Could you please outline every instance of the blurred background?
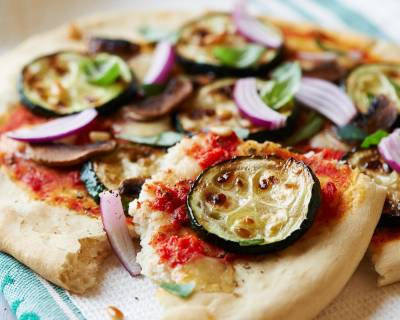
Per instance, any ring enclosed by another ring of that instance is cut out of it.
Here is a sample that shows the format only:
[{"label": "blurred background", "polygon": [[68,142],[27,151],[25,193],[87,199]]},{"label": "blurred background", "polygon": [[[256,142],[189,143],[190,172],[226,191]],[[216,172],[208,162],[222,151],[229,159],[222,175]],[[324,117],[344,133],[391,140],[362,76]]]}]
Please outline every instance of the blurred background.
[{"label": "blurred background", "polygon": [[[114,11],[132,9],[170,9],[174,10],[210,8],[219,9],[229,9],[234,1],[228,0],[97,0],[0,0],[0,52],[11,48],[30,35],[42,31],[46,30],[85,15],[113,10]],[[400,0],[248,0],[255,12],[297,21],[308,21],[329,28],[339,30],[351,30],[390,41],[400,43]]]}]

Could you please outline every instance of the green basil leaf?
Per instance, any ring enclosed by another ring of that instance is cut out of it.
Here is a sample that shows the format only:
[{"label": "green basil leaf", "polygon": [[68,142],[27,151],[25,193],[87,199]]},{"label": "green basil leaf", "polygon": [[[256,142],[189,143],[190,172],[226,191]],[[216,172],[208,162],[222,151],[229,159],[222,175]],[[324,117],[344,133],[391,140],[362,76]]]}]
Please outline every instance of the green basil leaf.
[{"label": "green basil leaf", "polygon": [[248,246],[259,245],[264,243],[264,239],[253,239],[251,240],[244,240],[239,242],[239,245],[242,246]]},{"label": "green basil leaf", "polygon": [[286,63],[276,69],[272,74],[272,80],[267,82],[261,90],[261,96],[264,102],[270,107],[276,110],[286,106],[289,102],[293,101],[294,95],[298,90],[300,86],[301,76],[301,68],[298,62],[291,63]]},{"label": "green basil leaf", "polygon": [[266,49],[260,45],[250,44],[246,46],[241,48],[236,48],[225,46],[217,46],[213,48],[213,53],[214,57],[224,65],[232,67],[241,68],[246,68],[252,66],[257,63]]},{"label": "green basil leaf", "polygon": [[116,82],[120,77],[126,82],[130,82],[132,77],[130,70],[126,63],[119,57],[103,53],[98,55],[93,58],[88,58],[81,62],[81,67],[86,75],[89,82],[93,84],[104,86],[110,85]]},{"label": "green basil leaf", "polygon": [[236,127],[238,128],[234,128],[233,130],[237,136],[238,137],[243,140],[244,139],[248,138],[248,135],[249,137],[250,131],[248,129],[244,128]]},{"label": "green basil leaf", "polygon": [[174,283],[161,283],[160,287],[172,294],[176,295],[182,298],[186,298],[190,296],[193,292],[194,289],[196,285],[195,283],[178,284]]},{"label": "green basil leaf", "polygon": [[148,26],[140,26],[138,30],[139,34],[144,38],[150,42],[155,43],[153,42],[158,42],[162,40],[167,40],[171,42],[172,43],[176,43],[176,42],[178,38],[178,32],[164,30],[155,28]]},{"label": "green basil leaf", "polygon": [[169,147],[176,144],[178,142],[186,135],[172,131],[166,131],[157,135],[151,136],[128,135],[120,134],[122,135],[117,135],[119,138],[127,140],[136,143],[155,146],[164,147]]},{"label": "green basil leaf", "polygon": [[381,140],[389,135],[389,133],[383,130],[377,130],[376,132],[366,137],[363,141],[361,145],[362,148],[369,148],[369,147],[378,145]]},{"label": "green basil leaf", "polygon": [[353,124],[349,124],[342,127],[337,128],[337,132],[338,136],[344,140],[356,141],[360,141],[364,139],[367,135],[363,130]]},{"label": "green basil leaf", "polygon": [[312,137],[316,134],[323,128],[324,122],[324,118],[318,114],[311,111],[308,115],[304,125],[296,131],[284,141],[285,145],[291,146],[295,145]]},{"label": "green basil leaf", "polygon": [[144,97],[148,97],[155,96],[160,94],[164,91],[165,87],[165,85],[155,84],[142,84],[141,87],[141,91]]}]

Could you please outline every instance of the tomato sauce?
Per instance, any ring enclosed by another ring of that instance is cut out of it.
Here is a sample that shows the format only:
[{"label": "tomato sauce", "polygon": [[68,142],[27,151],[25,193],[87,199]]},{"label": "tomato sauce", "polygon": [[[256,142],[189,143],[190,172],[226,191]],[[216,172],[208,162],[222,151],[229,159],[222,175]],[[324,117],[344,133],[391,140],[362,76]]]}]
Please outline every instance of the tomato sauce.
[{"label": "tomato sauce", "polygon": [[173,186],[169,186],[162,183],[153,184],[148,187],[154,192],[156,197],[154,201],[150,203],[150,208],[168,213],[171,217],[172,223],[178,226],[183,225],[187,225],[189,221],[186,209],[186,202],[189,191],[191,186],[190,181],[184,180],[179,182]]},{"label": "tomato sauce", "polygon": [[8,172],[12,178],[24,184],[34,195],[36,199],[67,207],[78,212],[93,215],[99,214],[99,207],[87,194],[86,188],[80,180],[80,174],[78,169],[69,169],[65,170],[59,169],[53,169],[45,166],[39,165],[29,160],[11,155],[0,156],[0,163],[7,168]]},{"label": "tomato sauce", "polygon": [[224,251],[202,240],[195,234],[191,232],[185,232],[182,234],[178,234],[176,229],[172,228],[167,228],[161,232],[158,233],[153,239],[151,243],[156,249],[160,257],[160,261],[166,263],[173,268],[180,265],[183,265],[201,256],[206,256],[221,259],[221,261],[226,261],[225,257],[228,256]]},{"label": "tomato sauce", "polygon": [[[80,180],[79,168],[56,169],[37,164],[16,153],[10,154],[3,154],[0,154],[0,164],[4,167],[11,178],[21,183],[31,191],[35,199],[44,201],[66,207],[77,212],[84,213],[91,215],[99,215],[99,206],[89,196],[84,185]],[[0,135],[6,132],[17,129],[22,126],[27,125],[32,125],[44,122],[46,119],[38,117],[22,106],[18,106],[7,118],[6,121],[0,129]],[[84,135],[88,136],[87,132],[81,134],[81,139],[84,140]]]},{"label": "tomato sauce", "polygon": [[197,143],[187,150],[187,154],[195,158],[201,167],[204,169],[219,162],[232,158],[235,154],[240,141],[235,132],[228,136],[219,136],[215,134],[211,133],[206,136],[204,143],[200,144]]}]

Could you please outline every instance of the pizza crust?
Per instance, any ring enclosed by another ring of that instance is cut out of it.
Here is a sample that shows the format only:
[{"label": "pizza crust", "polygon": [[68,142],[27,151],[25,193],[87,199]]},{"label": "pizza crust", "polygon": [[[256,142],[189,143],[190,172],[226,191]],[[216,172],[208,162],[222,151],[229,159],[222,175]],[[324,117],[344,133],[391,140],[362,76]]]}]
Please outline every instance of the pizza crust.
[{"label": "pizza crust", "polygon": [[391,240],[384,243],[379,246],[376,246],[373,244],[370,245],[369,252],[371,256],[371,259],[375,269],[378,274],[378,285],[382,286],[394,283],[400,280],[400,239],[394,239],[396,240]]},{"label": "pizza crust", "polygon": [[[108,251],[107,242],[99,221],[85,216],[81,216],[64,208],[59,208],[33,200],[26,191],[18,187],[1,172],[0,191],[1,189],[0,209],[3,214],[0,217],[0,249],[10,254],[33,269],[47,279],[65,288],[75,292],[83,292],[96,283],[95,275],[103,257]],[[2,73],[2,80],[0,84],[0,122],[18,100],[16,83],[22,66],[38,56],[61,50],[84,50],[86,37],[92,35],[124,38],[134,40],[141,40],[136,29],[142,25],[152,25],[171,30],[202,12],[155,12],[135,10],[131,12],[98,15],[76,20],[75,25],[83,31],[84,38],[78,41],[68,37],[69,25],[65,25],[51,31],[36,35],[24,42],[14,50],[0,56],[0,69]],[[384,59],[388,57],[395,58],[400,57],[393,48],[379,42],[356,35],[341,32],[331,34],[361,46],[370,48]],[[150,64],[150,56],[144,56],[131,62],[140,80]],[[314,29],[317,27],[307,24],[290,24],[298,29]],[[191,310],[203,309],[203,307],[190,306]],[[289,24],[278,20],[278,24]],[[90,259],[91,263],[86,264]],[[378,205],[378,201],[373,204]]]},{"label": "pizza crust", "polygon": [[97,282],[99,267],[104,259],[110,252],[108,242],[99,220],[75,213],[67,209],[48,205],[41,201],[32,200],[27,192],[10,180],[4,172],[0,171],[0,250],[8,253],[50,281],[75,293],[81,293],[94,286]]}]

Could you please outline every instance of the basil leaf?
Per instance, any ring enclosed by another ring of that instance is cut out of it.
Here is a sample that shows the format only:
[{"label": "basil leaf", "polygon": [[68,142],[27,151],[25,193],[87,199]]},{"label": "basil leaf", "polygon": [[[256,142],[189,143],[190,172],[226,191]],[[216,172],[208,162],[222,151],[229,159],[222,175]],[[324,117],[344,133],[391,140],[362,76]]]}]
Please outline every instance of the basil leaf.
[{"label": "basil leaf", "polygon": [[378,145],[381,140],[389,135],[389,133],[383,130],[377,130],[376,132],[366,137],[363,141],[361,145],[362,148],[369,148],[369,147]]},{"label": "basil leaf", "polygon": [[81,65],[82,71],[86,74],[88,81],[93,84],[104,86],[110,85],[116,82],[120,77],[126,82],[130,82],[132,77],[129,67],[127,67],[126,63],[119,57],[107,54],[100,54],[92,58],[88,58],[82,61]]},{"label": "basil leaf", "polygon": [[162,40],[167,40],[171,42],[172,43],[176,43],[176,42],[178,38],[178,32],[170,31],[163,30],[154,28],[149,26],[140,26],[138,30],[141,36],[150,42],[158,42]]},{"label": "basil leaf", "polygon": [[160,94],[164,91],[165,87],[164,85],[156,84],[142,84],[141,87],[141,92],[143,96],[147,98],[148,97],[155,96]]},{"label": "basil leaf", "polygon": [[337,128],[337,133],[339,137],[345,140],[360,141],[364,139],[367,135],[363,130],[353,124],[349,124],[342,127]]},{"label": "basil leaf", "polygon": [[292,63],[287,63],[277,68],[272,74],[272,80],[267,82],[261,91],[261,96],[264,102],[270,107],[276,110],[281,108],[285,106],[293,100],[295,94],[298,90],[300,86],[301,76],[301,70],[300,66],[298,62],[294,62]]},{"label": "basil leaf", "polygon": [[243,140],[244,139],[248,138],[248,137],[250,133],[248,129],[244,128],[237,127],[239,128],[234,128],[233,130],[237,136],[238,137]]},{"label": "basil leaf", "polygon": [[323,117],[316,113],[309,113],[305,122],[305,125],[300,128],[297,130],[283,142],[285,143],[283,144],[292,146],[297,144],[312,137],[322,129],[324,124],[324,120]]},{"label": "basil leaf", "polygon": [[257,63],[266,49],[260,45],[250,44],[242,48],[236,48],[225,46],[218,46],[214,47],[212,52],[215,58],[224,65],[232,67],[242,68],[246,68],[252,66]]},{"label": "basil leaf", "polygon": [[264,239],[253,239],[251,240],[247,240],[239,241],[239,245],[242,246],[246,246],[259,245],[264,243]]},{"label": "basil leaf", "polygon": [[176,295],[182,298],[186,298],[190,296],[193,292],[194,289],[196,285],[195,283],[180,284],[170,283],[161,283],[160,287],[172,294]]},{"label": "basil leaf", "polygon": [[123,135],[125,134],[118,135],[118,137],[135,143],[143,144],[162,147],[169,147],[175,144],[181,140],[185,135],[183,134],[172,131],[166,131],[157,135],[151,136],[128,135]]}]

